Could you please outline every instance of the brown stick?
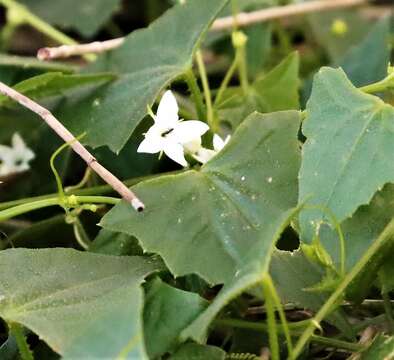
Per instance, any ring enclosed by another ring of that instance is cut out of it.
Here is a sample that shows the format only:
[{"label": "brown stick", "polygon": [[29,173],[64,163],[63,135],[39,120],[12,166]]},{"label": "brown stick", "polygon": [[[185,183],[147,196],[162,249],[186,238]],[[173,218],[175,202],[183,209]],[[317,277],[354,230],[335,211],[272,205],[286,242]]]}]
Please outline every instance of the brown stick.
[{"label": "brown stick", "polygon": [[71,148],[83,159],[92,170],[96,172],[99,176],[128,202],[139,212],[144,211],[144,204],[137,198],[135,194],[116,177],[99,163],[97,161],[93,155],[74,137],[70,131],[66,128],[55,118],[51,112],[29,98],[0,82],[0,93],[14,100],[38,115],[67,143],[69,143]]},{"label": "brown stick", "polygon": [[[368,0],[316,0],[309,2],[273,7],[248,13],[239,13],[236,17],[236,22],[240,27],[249,26],[258,23],[266,22],[271,20],[322,11],[327,11],[335,9],[351,7],[367,4]],[[114,49],[122,45],[124,41],[124,37],[100,42],[94,42],[89,44],[75,45],[65,45],[58,47],[47,47],[39,50],[37,56],[39,60],[47,60],[59,58],[64,58],[77,55],[83,55],[89,53],[100,53]],[[233,28],[234,22],[234,16],[228,16],[216,20],[211,27],[210,31],[220,31]]]}]

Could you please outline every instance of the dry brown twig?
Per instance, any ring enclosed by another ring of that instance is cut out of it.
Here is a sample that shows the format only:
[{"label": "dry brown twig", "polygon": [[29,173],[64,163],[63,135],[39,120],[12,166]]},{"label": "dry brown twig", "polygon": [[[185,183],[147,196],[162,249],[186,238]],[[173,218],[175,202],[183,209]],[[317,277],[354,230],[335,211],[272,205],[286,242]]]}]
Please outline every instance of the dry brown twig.
[{"label": "dry brown twig", "polygon": [[[272,7],[248,13],[239,13],[236,17],[236,22],[238,26],[243,27],[272,20],[317,12],[327,11],[335,9],[352,7],[367,4],[369,0],[316,0],[311,2],[300,3],[283,6]],[[122,45],[125,38],[118,38],[101,42],[94,42],[89,44],[73,45],[65,45],[58,47],[48,47],[40,49],[37,54],[38,59],[43,60],[49,60],[59,58],[66,58],[72,56],[83,55],[89,53],[100,53],[114,49]],[[216,20],[211,27],[210,31],[220,31],[232,28],[234,23],[234,16],[228,16]]]},{"label": "dry brown twig", "polygon": [[93,155],[73,136],[71,132],[67,129],[55,118],[51,112],[29,98],[0,82],[0,93],[14,100],[26,108],[27,108],[41,117],[66,143],[70,144],[70,146],[87,164],[91,169],[99,175],[99,176],[128,202],[132,205],[134,209],[140,212],[144,210],[144,205],[129,188],[125,185],[115,176],[99,163]]}]

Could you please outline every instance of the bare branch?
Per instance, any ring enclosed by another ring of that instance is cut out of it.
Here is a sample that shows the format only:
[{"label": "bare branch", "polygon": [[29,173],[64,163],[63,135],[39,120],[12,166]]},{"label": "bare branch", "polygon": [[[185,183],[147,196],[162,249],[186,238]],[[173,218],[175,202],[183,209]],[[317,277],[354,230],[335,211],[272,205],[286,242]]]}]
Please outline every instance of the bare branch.
[{"label": "bare branch", "polygon": [[57,47],[47,47],[39,49],[36,57],[40,60],[46,60],[60,58],[67,58],[72,56],[83,55],[89,53],[96,54],[108,51],[118,47],[123,44],[125,38],[117,38],[115,39],[109,40],[101,42],[98,41],[86,44],[74,45],[64,45]]},{"label": "bare branch", "polygon": [[[238,26],[243,27],[272,20],[306,14],[315,12],[319,12],[342,8],[352,7],[360,5],[367,4],[369,0],[317,0],[313,1],[282,6],[272,7],[257,11],[246,13],[239,13],[236,18]],[[58,47],[47,47],[39,50],[37,56],[39,60],[49,60],[59,58],[64,58],[77,55],[84,55],[88,53],[100,53],[114,49],[122,45],[124,41],[124,37],[100,42],[94,42],[89,44],[73,45],[65,45]],[[210,31],[220,31],[233,28],[234,20],[233,16],[229,16],[217,19],[212,25]]]},{"label": "bare branch", "polygon": [[[350,7],[366,4],[368,0],[318,0],[316,1],[312,1],[268,8],[248,13],[240,13],[237,15],[235,20],[238,26],[243,27],[272,20],[307,14],[310,13],[327,11],[335,9]],[[219,31],[228,29],[233,27],[235,17],[231,16],[226,17],[217,19],[213,24],[211,28],[212,31]]]},{"label": "bare branch", "polygon": [[137,210],[140,212],[144,210],[144,204],[137,198],[135,194],[116,177],[99,163],[91,153],[74,137],[70,131],[66,128],[53,116],[51,112],[29,98],[0,82],[0,93],[14,100],[38,115],[66,142],[70,144],[70,146],[87,164],[95,172],[109,185]]}]

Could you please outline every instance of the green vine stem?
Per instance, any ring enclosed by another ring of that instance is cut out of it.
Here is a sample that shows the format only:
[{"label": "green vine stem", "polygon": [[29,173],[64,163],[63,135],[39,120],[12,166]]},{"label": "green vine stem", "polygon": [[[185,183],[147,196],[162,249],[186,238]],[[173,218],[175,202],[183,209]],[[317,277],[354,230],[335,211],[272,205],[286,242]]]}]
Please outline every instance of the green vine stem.
[{"label": "green vine stem", "polygon": [[215,106],[219,105],[226,90],[238,67],[238,59],[237,54],[236,54],[234,59],[225,76],[217,92],[214,104]]},{"label": "green vine stem", "polygon": [[[88,188],[70,191],[66,187],[66,194],[71,196],[71,191],[73,195],[80,196],[103,195],[112,194],[114,191],[111,186],[107,185],[100,185],[98,186],[90,187]],[[13,207],[21,205],[28,203],[50,199],[56,197],[58,193],[53,193],[51,194],[45,195],[26,198],[0,203],[0,211]],[[143,181],[152,179],[159,176],[172,175],[179,174],[185,170],[178,170],[180,171],[175,171],[152,175],[133,178],[128,180],[124,181],[125,185],[130,187],[139,183]]]},{"label": "green vine stem", "polygon": [[360,88],[359,89],[364,92],[370,94],[377,93],[385,91],[389,89],[394,89],[394,68],[389,67],[389,73],[387,77],[380,81]]},{"label": "green vine stem", "polygon": [[201,50],[196,51],[196,60],[200,75],[203,88],[204,95],[206,106],[206,117],[208,125],[210,126],[213,132],[217,132],[216,125],[214,119],[214,114],[213,109],[212,98],[208,78],[205,66],[202,55]]},{"label": "green vine stem", "polygon": [[9,330],[10,332],[15,338],[20,354],[22,360],[34,360],[34,358],[33,354],[30,349],[23,331],[23,329],[21,325],[11,322],[13,323],[8,323]]},{"label": "green vine stem", "polygon": [[311,341],[312,341],[319,344],[325,345],[329,347],[332,347],[345,350],[352,352],[358,352],[364,350],[365,348],[364,346],[356,343],[352,343],[340,340],[333,338],[328,338],[320,336],[314,335],[311,336]]},{"label": "green vine stem", "polygon": [[[64,201],[57,196],[55,197],[23,204],[0,211],[0,222],[2,222],[17,216],[36,210],[52,206],[64,206]],[[118,198],[99,196],[78,196],[72,195],[65,198],[68,207],[76,207],[80,204],[103,204],[116,205],[122,200]]]},{"label": "green vine stem", "polygon": [[197,113],[199,120],[203,121],[207,121],[205,107],[202,94],[195,75],[191,67],[185,74],[184,77],[187,84],[192,95],[195,105]]},{"label": "green vine stem", "polygon": [[[258,331],[264,332],[268,332],[268,327],[266,324],[236,319],[215,319],[215,324],[219,326],[225,326]],[[360,351],[364,349],[363,345],[348,342],[340,340],[334,338],[330,338],[314,335],[312,335],[310,339],[312,342],[326,345],[330,347],[352,351]],[[294,322],[287,323],[293,334],[303,330],[312,322],[309,320],[304,320],[302,321]],[[284,333],[283,325],[279,325],[277,328],[279,333]],[[375,323],[381,323],[381,317],[378,318]]]},{"label": "green vine stem", "polygon": [[378,238],[369,248],[362,257],[345,277],[323,306],[317,313],[314,318],[312,323],[307,327],[299,339],[294,349],[292,360],[297,358],[301,353],[304,347],[313,334],[316,328],[316,324],[319,324],[333,309],[337,302],[343,295],[347,287],[356,277],[368,263],[372,257],[381,247],[384,243],[394,237],[394,219],[392,219]]},{"label": "green vine stem", "polygon": [[249,89],[249,85],[248,74],[246,54],[246,44],[248,39],[246,35],[241,31],[234,31],[232,35],[232,42],[235,49],[239,75],[241,86],[244,96],[248,95]]},{"label": "green vine stem", "polygon": [[[41,19],[37,16],[31,12],[30,12],[28,8],[20,4],[13,0],[0,0],[0,4],[7,8],[8,11],[11,11],[19,16],[19,22],[23,22],[28,24],[47,36],[60,44],[69,45],[73,45],[78,44],[75,40],[53,27],[49,24]],[[90,61],[94,61],[96,58],[96,56],[91,54],[85,54],[84,56],[86,60]]]},{"label": "green vine stem", "polygon": [[272,299],[277,310],[282,324],[283,330],[285,337],[289,356],[292,356],[293,350],[293,346],[290,332],[287,321],[286,316],[284,311],[279,297],[271,277],[267,274],[265,278],[267,288],[270,292]]},{"label": "green vine stem", "polygon": [[264,273],[262,281],[263,292],[264,294],[265,306],[267,317],[268,332],[270,348],[272,360],[280,360],[280,356],[279,347],[277,327],[275,315],[275,309],[274,300],[272,294],[271,288],[269,284],[270,280],[269,279],[269,275],[265,274]]}]

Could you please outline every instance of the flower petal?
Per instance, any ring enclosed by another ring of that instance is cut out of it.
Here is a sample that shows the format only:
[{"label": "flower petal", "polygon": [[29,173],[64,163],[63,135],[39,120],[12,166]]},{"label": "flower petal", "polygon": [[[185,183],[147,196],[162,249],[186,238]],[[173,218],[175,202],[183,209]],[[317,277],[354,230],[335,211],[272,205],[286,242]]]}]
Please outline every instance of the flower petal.
[{"label": "flower petal", "polygon": [[172,141],[167,141],[165,146],[163,150],[166,155],[174,161],[184,167],[187,167],[188,165],[187,161],[185,160],[183,147],[181,144],[170,142]]},{"label": "flower petal", "polygon": [[177,143],[185,144],[192,141],[206,133],[209,129],[209,127],[206,123],[196,120],[192,120],[188,121],[184,121],[177,124],[173,131],[170,135]]},{"label": "flower petal", "polygon": [[196,154],[201,148],[202,140],[201,142],[201,137],[199,137],[187,143],[183,144],[184,150],[187,153],[192,154]]},{"label": "flower petal", "polygon": [[213,146],[215,151],[217,152],[221,151],[224,147],[229,141],[231,137],[230,135],[227,136],[223,142],[223,139],[221,137],[216,134],[214,134],[213,141]]},{"label": "flower petal", "polygon": [[209,149],[203,148],[202,148],[196,153],[191,155],[196,159],[196,160],[203,164],[207,163],[210,160],[217,154],[215,151]]},{"label": "flower petal", "polygon": [[27,149],[27,147],[24,141],[20,135],[18,134],[20,133],[14,133],[11,142],[12,140],[12,146],[14,150],[19,152],[24,152],[25,149]]},{"label": "flower petal", "polygon": [[162,138],[158,138],[151,136],[150,137],[146,137],[140,144],[137,150],[138,153],[148,153],[152,154],[157,153],[163,151],[163,143],[161,139]]},{"label": "flower petal", "polygon": [[173,128],[179,120],[178,114],[179,108],[175,97],[172,92],[168,89],[163,96],[159,104],[155,120],[155,124],[161,127],[166,129]]}]

